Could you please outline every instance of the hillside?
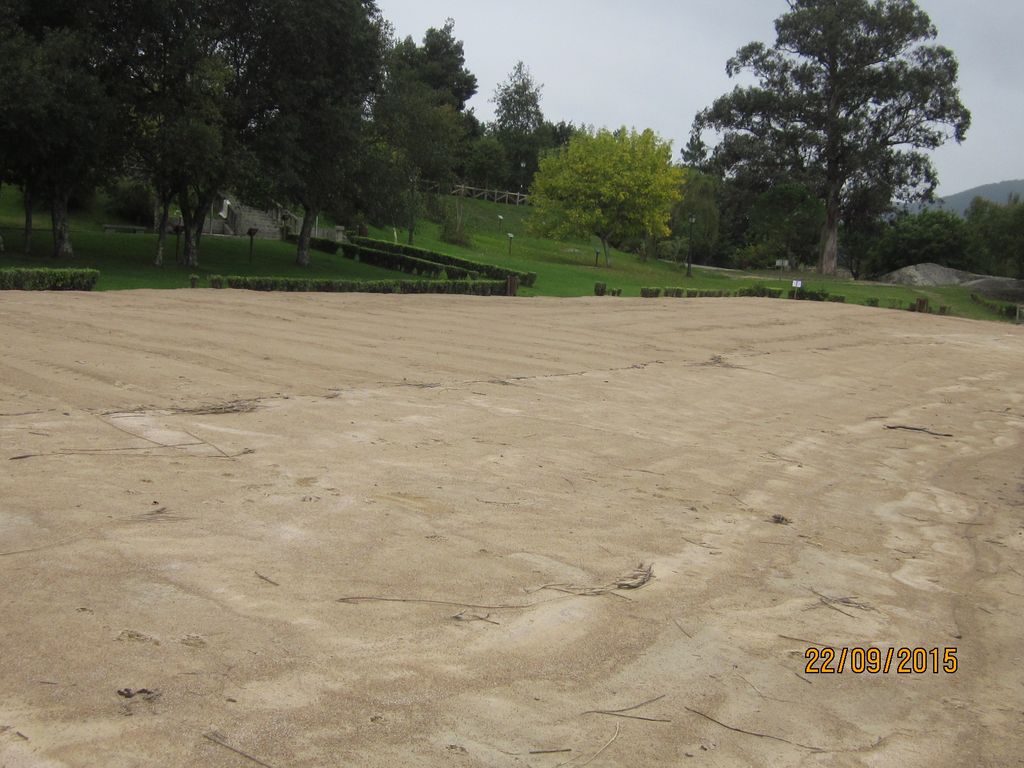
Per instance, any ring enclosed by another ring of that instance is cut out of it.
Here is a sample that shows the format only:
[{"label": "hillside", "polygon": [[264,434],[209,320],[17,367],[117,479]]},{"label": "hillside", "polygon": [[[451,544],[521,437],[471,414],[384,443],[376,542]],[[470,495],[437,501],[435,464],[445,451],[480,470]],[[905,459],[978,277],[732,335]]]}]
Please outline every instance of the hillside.
[{"label": "hillside", "polygon": [[927,207],[953,212],[963,217],[976,196],[1000,204],[1005,204],[1011,194],[1024,195],[1024,179],[1018,179],[984,185],[938,199],[937,203]]}]

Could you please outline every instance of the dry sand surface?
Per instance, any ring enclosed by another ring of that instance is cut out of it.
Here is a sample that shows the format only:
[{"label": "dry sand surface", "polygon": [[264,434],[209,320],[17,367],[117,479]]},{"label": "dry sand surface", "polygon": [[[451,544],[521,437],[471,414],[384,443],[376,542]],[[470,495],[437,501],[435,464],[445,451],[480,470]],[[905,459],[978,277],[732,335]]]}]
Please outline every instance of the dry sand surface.
[{"label": "dry sand surface", "polygon": [[[0,766],[632,766],[1003,766],[1020,764],[1024,753],[1024,558],[1024,328],[855,307],[761,300],[584,300],[281,295],[195,291],[52,295],[4,293],[0,302]],[[957,673],[806,675],[805,650],[813,646],[957,648]],[[653,566],[653,579],[640,589],[609,589],[641,563]]]}]

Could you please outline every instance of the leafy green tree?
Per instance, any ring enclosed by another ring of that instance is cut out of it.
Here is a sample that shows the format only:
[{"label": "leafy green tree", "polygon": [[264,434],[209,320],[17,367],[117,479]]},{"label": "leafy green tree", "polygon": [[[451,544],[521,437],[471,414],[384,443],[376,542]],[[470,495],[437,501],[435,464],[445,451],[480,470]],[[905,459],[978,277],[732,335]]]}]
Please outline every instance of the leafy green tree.
[{"label": "leafy green tree", "polygon": [[921,263],[933,263],[952,268],[971,271],[975,266],[971,258],[969,235],[965,221],[955,214],[943,211],[926,211],[916,215],[904,215],[898,218],[888,227],[872,252],[866,271],[869,275],[877,276],[908,266]]},{"label": "leafy green tree", "polygon": [[555,151],[542,158],[531,192],[533,206],[532,225],[535,231],[553,236],[594,235],[600,239],[608,266],[608,244],[626,238],[660,238],[668,234],[673,205],[679,200],[683,171],[672,165],[671,144],[661,141],[651,129],[640,133],[623,128],[614,132],[605,130],[578,133],[564,149]]},{"label": "leafy green tree", "polygon": [[505,82],[498,84],[491,100],[495,105],[494,134],[503,145],[510,164],[510,174],[506,180],[506,186],[517,187],[524,192],[537,170],[540,145],[538,134],[544,124],[544,118],[540,105],[543,85],[536,82],[527,66],[519,60]]},{"label": "leafy green tree", "polygon": [[378,90],[381,80],[384,50],[383,22],[374,3],[367,0],[277,0],[267,3],[269,12],[255,50],[265,72],[253,86],[264,116],[253,141],[260,174],[277,198],[302,206],[303,216],[298,238],[296,263],[309,267],[311,233],[318,214],[336,206],[356,183],[356,169],[362,149],[364,117],[369,114],[370,98]]},{"label": "leafy green tree", "polygon": [[477,91],[477,78],[466,68],[463,42],[455,38],[454,33],[455,21],[449,17],[442,28],[429,28],[425,34],[422,45],[416,54],[419,77],[431,89],[450,98],[452,106],[459,112],[464,111],[466,103]]},{"label": "leafy green tree", "polygon": [[[438,79],[431,76],[436,68],[430,65],[425,46],[421,49],[410,37],[402,41],[393,42],[385,56],[385,72],[384,85],[373,106],[373,122],[380,139],[391,148],[390,152],[378,152],[378,157],[389,155],[395,163],[401,176],[405,179],[404,204],[396,200],[373,206],[393,211],[403,210],[407,218],[409,244],[413,244],[416,218],[421,206],[420,182],[424,180],[435,181],[443,187],[448,186],[454,169],[463,154],[468,132],[476,120],[470,115],[459,110],[464,104],[446,83],[435,89]],[[428,32],[425,41],[429,42],[436,30]]]},{"label": "leafy green tree", "polygon": [[966,214],[967,227],[971,240],[971,249],[975,262],[981,270],[989,274],[1012,276],[1024,279],[1024,207],[1018,195],[1012,195],[1004,206],[979,197],[973,200]]},{"label": "leafy green tree", "polygon": [[485,136],[474,142],[472,147],[467,165],[467,175],[472,182],[486,188],[495,187],[505,179],[508,173],[508,160],[504,147],[499,140],[492,136]]},{"label": "leafy green tree", "polygon": [[970,124],[970,114],[960,101],[957,84],[958,66],[951,50],[931,43],[937,33],[927,14],[911,0],[789,0],[789,11],[776,20],[776,44],[750,43],[726,64],[730,77],[746,71],[758,79],[758,86],[739,86],[696,116],[694,133],[712,128],[724,134],[713,154],[732,173],[746,171],[769,179],[781,172],[815,189],[827,210],[820,245],[820,268],[827,275],[837,272],[838,233],[844,199],[852,180],[879,185],[905,200],[930,195],[937,182],[935,170],[923,150],[937,148],[950,137],[962,142]]},{"label": "leafy green tree", "polygon": [[813,255],[824,218],[823,205],[811,192],[801,185],[790,183],[776,186],[760,195],[751,210],[750,219],[750,235],[753,241],[762,246],[775,259],[785,259],[794,265],[806,263]]},{"label": "leafy green tree", "polygon": [[107,76],[105,50],[97,43],[101,36],[86,2],[80,5],[56,0],[51,3],[29,3],[7,2],[0,4],[0,14],[6,19],[0,27],[0,50],[5,75],[0,82],[0,104],[4,105],[4,125],[0,130],[2,165],[0,174],[21,185],[26,197],[26,245],[31,245],[31,210],[37,195],[45,198],[51,207],[54,257],[70,257],[73,253],[67,209],[73,196],[87,192],[116,173],[125,141],[124,128],[127,121],[118,90],[123,81]]},{"label": "leafy green tree", "polygon": [[707,263],[718,244],[720,223],[720,216],[717,199],[720,183],[717,178],[693,168],[684,168],[680,200],[673,208],[671,219],[672,239],[670,243],[671,255],[674,260],[682,260],[682,248],[692,249],[693,258],[700,263]]}]

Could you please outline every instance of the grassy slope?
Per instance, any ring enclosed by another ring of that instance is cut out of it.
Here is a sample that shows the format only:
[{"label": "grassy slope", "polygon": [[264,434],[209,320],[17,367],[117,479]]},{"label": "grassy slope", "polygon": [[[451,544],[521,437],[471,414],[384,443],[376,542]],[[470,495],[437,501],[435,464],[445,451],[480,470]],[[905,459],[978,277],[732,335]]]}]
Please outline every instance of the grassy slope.
[{"label": "grassy slope", "polygon": [[[470,200],[465,201],[466,221],[473,243],[469,249],[441,242],[439,225],[423,220],[419,223],[414,244],[466,258],[539,273],[536,288],[522,290],[523,295],[573,296],[592,295],[595,282],[605,282],[611,288],[623,288],[624,295],[637,296],[641,287],[675,286],[711,290],[733,290],[755,283],[789,289],[793,278],[801,276],[806,287],[846,296],[849,303],[863,303],[867,298],[878,298],[883,308],[893,299],[908,304],[923,295],[935,306],[947,305],[955,315],[992,320],[996,315],[971,301],[967,290],[957,287],[915,288],[823,278],[813,275],[751,274],[695,268],[693,278],[687,279],[683,267],[658,261],[641,262],[635,255],[612,251],[612,267],[593,266],[597,240],[558,241],[531,236],[526,225],[529,209]],[[187,286],[189,274],[226,274],[364,279],[410,279],[405,275],[315,251],[311,270],[294,265],[294,246],[277,241],[256,241],[254,264],[249,264],[247,238],[204,238],[199,269],[190,270],[174,264],[174,238],[169,238],[164,268],[152,267],[156,235],[107,235],[102,232],[103,223],[119,223],[97,204],[92,209],[72,216],[72,236],[76,251],[73,265],[101,270],[100,290],[139,288],[179,288]],[[51,239],[48,216],[39,213],[32,257],[20,256],[22,215],[20,194],[10,187],[0,188],[0,229],[8,249],[0,258],[0,266],[60,266],[49,258]],[[390,240],[395,236],[391,229],[373,229],[370,235]],[[510,257],[507,232],[515,234]],[[399,240],[405,243],[405,232],[397,232]]]},{"label": "grassy slope", "polygon": [[[469,199],[465,203],[465,218],[473,244],[467,248],[441,242],[439,225],[424,220],[419,223],[415,237],[415,245],[471,259],[539,273],[536,288],[522,290],[523,295],[575,296],[592,295],[595,282],[605,282],[609,288],[623,288],[623,295],[638,296],[641,287],[678,287],[733,291],[753,283],[789,290],[794,279],[803,279],[805,288],[845,296],[848,303],[864,303],[867,298],[878,298],[883,309],[893,300],[908,304],[920,297],[927,297],[933,306],[948,306],[955,315],[980,319],[996,319],[994,314],[971,301],[969,291],[955,286],[917,288],[822,277],[814,274],[780,276],[774,273],[755,274],[696,268],[692,278],[686,279],[684,266],[650,260],[642,263],[635,255],[612,251],[610,268],[603,267],[603,253],[598,267],[594,267],[594,252],[599,246],[597,239],[562,242],[531,236],[526,223],[530,208],[503,205]],[[395,236],[391,229],[372,229],[371,236],[391,240]],[[510,257],[507,235],[510,231],[514,236]],[[406,233],[398,231],[399,242],[406,242]]]},{"label": "grassy slope", "polygon": [[156,247],[156,236],[152,234],[131,235],[103,234],[103,223],[121,223],[97,207],[72,216],[72,240],[76,254],[72,262],[56,262],[51,258],[52,236],[49,230],[49,217],[41,213],[36,214],[32,256],[22,255],[23,239],[23,218],[20,195],[9,186],[0,190],[0,228],[7,250],[0,257],[0,266],[43,267],[69,266],[98,269],[102,273],[97,290],[114,290],[138,288],[182,288],[188,286],[190,274],[199,274],[204,285],[206,276],[212,274],[354,279],[367,280],[410,279],[407,275],[355,262],[339,256],[316,252],[312,254],[312,268],[306,269],[295,264],[295,246],[284,242],[259,240],[255,242],[253,264],[249,264],[249,243],[247,238],[205,237],[201,244],[200,266],[192,270],[175,264],[175,237],[168,236],[164,267],[158,268],[151,265]]}]

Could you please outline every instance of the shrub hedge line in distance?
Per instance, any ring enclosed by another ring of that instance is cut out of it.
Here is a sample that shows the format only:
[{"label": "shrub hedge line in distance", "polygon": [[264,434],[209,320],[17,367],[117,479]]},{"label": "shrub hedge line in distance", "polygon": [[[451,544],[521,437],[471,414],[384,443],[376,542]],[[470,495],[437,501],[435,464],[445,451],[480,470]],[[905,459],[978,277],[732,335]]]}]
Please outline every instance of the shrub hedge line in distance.
[{"label": "shrub hedge line in distance", "polygon": [[89,291],[94,288],[100,276],[100,272],[93,269],[10,268],[0,269],[0,290],[67,291]]},{"label": "shrub hedge line in distance", "polygon": [[472,281],[468,280],[422,281],[391,280],[379,281],[362,281],[296,278],[212,275],[208,280],[212,288],[230,288],[260,291],[355,293],[394,293],[411,294],[415,293],[481,295],[504,295],[506,290],[505,281]]},{"label": "shrub hedge line in distance", "polygon": [[480,273],[456,266],[444,265],[437,262],[401,254],[393,253],[357,245],[344,245],[341,250],[344,256],[367,264],[405,273],[430,277],[437,279],[472,280],[479,277]]},{"label": "shrub hedge line in distance", "polygon": [[783,291],[781,288],[777,289],[761,285],[755,285],[739,289],[736,293],[736,296],[741,297],[781,298]]},{"label": "shrub hedge line in distance", "polygon": [[977,294],[972,293],[970,297],[973,302],[999,315],[1012,319],[1016,318],[1017,314],[1017,304],[1005,304],[998,302],[991,301]]},{"label": "shrub hedge line in distance", "polygon": [[352,237],[351,242],[362,247],[403,255],[449,266],[457,267],[481,274],[490,278],[503,280],[511,276],[518,277],[522,286],[531,287],[535,284],[537,277],[536,273],[520,271],[494,265],[481,263],[468,260],[406,245],[360,237]]},{"label": "shrub hedge line in distance", "polygon": [[[311,249],[331,254],[341,253],[344,257],[382,268],[405,273],[440,279],[472,280],[480,276],[479,272],[452,265],[447,267],[436,260],[385,251],[381,249],[353,243],[345,244],[321,238],[311,238],[310,243]],[[290,233],[287,237],[288,242],[297,243],[298,237]]]}]

